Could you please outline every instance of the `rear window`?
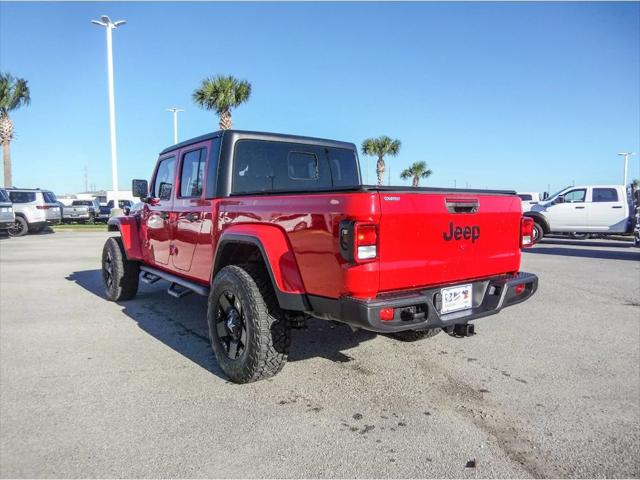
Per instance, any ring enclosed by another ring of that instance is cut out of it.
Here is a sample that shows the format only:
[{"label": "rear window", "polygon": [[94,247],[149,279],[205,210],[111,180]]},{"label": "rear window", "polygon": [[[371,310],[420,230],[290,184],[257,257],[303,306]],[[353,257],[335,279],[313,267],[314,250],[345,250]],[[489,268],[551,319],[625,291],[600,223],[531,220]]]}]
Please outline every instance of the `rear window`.
[{"label": "rear window", "polygon": [[517,196],[523,201],[532,201],[532,195],[528,194],[518,194]]},{"label": "rear window", "polygon": [[54,193],[49,191],[44,191],[43,194],[44,199],[45,203],[56,203],[57,201],[57,199]]},{"label": "rear window", "polygon": [[28,203],[36,201],[36,192],[32,192],[10,191],[9,194],[10,198],[13,203]]},{"label": "rear window", "polygon": [[355,153],[351,150],[307,144],[253,140],[241,140],[236,143],[233,170],[233,193],[253,193],[275,191],[308,191],[328,189],[338,186],[355,186],[359,184],[359,177]]},{"label": "rear window", "polygon": [[93,204],[93,202],[89,201],[73,201],[72,204],[72,206],[92,206]]},{"label": "rear window", "polygon": [[618,197],[617,190],[613,188],[594,188],[592,202],[618,202]]}]

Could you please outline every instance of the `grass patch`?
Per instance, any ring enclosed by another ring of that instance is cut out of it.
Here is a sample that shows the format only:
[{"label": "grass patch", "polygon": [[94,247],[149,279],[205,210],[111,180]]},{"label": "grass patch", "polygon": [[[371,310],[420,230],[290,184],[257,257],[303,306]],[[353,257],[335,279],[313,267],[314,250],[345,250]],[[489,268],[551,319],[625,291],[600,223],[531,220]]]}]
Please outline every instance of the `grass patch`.
[{"label": "grass patch", "polygon": [[107,231],[107,225],[103,223],[89,224],[77,224],[74,223],[70,224],[60,224],[52,226],[53,230],[56,231]]}]

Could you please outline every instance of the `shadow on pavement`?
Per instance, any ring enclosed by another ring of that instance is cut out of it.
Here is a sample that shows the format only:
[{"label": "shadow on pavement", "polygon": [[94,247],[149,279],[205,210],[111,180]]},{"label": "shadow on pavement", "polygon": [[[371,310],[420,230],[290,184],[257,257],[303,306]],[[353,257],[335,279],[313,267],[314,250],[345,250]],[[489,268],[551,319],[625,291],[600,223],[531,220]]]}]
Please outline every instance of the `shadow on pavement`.
[{"label": "shadow on pavement", "polygon": [[621,260],[640,261],[640,251],[599,250],[570,248],[554,247],[535,247],[526,250],[526,253],[549,255],[556,255],[574,257],[614,260]]},{"label": "shadow on pavement", "polygon": [[568,245],[571,246],[596,247],[602,247],[609,248],[613,247],[618,248],[633,248],[633,242],[629,241],[603,240],[604,241],[588,240],[554,239],[551,239],[546,237],[541,240],[540,244]]},{"label": "shadow on pavement", "polygon": [[[206,316],[207,306],[207,298],[194,294],[178,299],[171,297],[166,293],[167,283],[161,281],[152,285],[140,284],[138,294],[134,299],[124,302],[118,302],[125,314],[136,322],[140,328],[174,350],[210,372],[226,380],[216,361],[210,346]],[[355,332],[345,325],[333,323],[317,319],[312,319],[307,322],[307,328],[293,331],[289,360],[291,362],[317,357],[325,358],[334,362],[344,363],[354,359],[347,355],[343,351],[356,347],[363,342],[376,337],[375,333],[362,330]],[[66,279],[75,283],[98,297],[105,298],[100,269],[73,272]]]}]

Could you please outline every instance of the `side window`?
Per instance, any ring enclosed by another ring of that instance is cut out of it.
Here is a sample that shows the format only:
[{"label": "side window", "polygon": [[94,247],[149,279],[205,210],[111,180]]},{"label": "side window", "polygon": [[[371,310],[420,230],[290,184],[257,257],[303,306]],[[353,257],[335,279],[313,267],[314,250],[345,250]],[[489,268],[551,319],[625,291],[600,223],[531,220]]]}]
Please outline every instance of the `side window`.
[{"label": "side window", "polygon": [[581,203],[585,201],[586,191],[585,189],[578,189],[576,190],[572,190],[563,195],[566,203]]},{"label": "side window", "polygon": [[524,194],[518,194],[517,196],[523,201],[532,201],[532,195]]},{"label": "side window", "polygon": [[152,189],[152,196],[163,200],[167,200],[171,198],[171,193],[173,188],[173,184],[175,176],[175,157],[169,157],[161,160],[158,166]]},{"label": "side window", "polygon": [[8,193],[13,203],[28,203],[36,201],[36,196],[35,192],[17,192],[13,191]]},{"label": "side window", "polygon": [[255,140],[240,140],[235,145],[235,149],[233,169],[233,193],[252,193],[274,191],[312,191],[316,189],[330,188],[332,184],[330,171],[324,149],[318,146],[291,143]]},{"label": "side window", "polygon": [[613,188],[593,188],[593,195],[592,202],[618,202],[618,197],[617,190]]},{"label": "side window", "polygon": [[202,193],[204,176],[204,169],[206,161],[206,149],[203,148],[185,153],[182,158],[181,176],[180,185],[180,197],[200,197]]}]

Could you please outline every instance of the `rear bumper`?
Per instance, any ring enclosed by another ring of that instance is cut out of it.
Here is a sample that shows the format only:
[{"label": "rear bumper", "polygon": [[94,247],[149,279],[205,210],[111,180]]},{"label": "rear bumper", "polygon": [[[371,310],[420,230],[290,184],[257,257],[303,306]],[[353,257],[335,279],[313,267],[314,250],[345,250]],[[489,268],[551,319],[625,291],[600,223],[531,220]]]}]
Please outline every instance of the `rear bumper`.
[{"label": "rear bumper", "polygon": [[[314,314],[334,319],[367,330],[384,333],[418,329],[445,328],[458,324],[464,324],[475,319],[498,313],[504,308],[520,303],[530,298],[537,291],[538,279],[534,274],[521,272],[514,276],[500,276],[473,282],[462,282],[461,285],[472,283],[472,308],[467,310],[440,314],[441,287],[430,288],[414,292],[383,295],[375,299],[365,300],[345,297],[335,300],[317,297],[309,297]],[[394,308],[395,312],[394,320],[389,321],[380,320],[380,311],[384,308]],[[515,288],[519,285],[524,285],[524,290],[518,294]]]}]

